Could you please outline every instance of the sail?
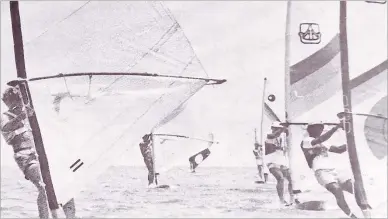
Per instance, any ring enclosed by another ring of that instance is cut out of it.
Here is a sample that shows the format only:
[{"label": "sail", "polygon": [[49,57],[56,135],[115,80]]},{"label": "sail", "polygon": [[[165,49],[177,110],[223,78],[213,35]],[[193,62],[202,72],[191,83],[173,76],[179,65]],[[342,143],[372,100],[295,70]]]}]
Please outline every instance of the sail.
[{"label": "sail", "polygon": [[[346,4],[347,17],[346,21],[348,49],[348,58],[350,77],[352,115],[354,123],[354,132],[358,160],[364,188],[366,193],[366,199],[372,207],[372,217],[387,217],[386,205],[387,203],[387,148],[388,144],[386,136],[387,114],[388,59],[387,42],[388,38],[387,33],[387,19],[378,19],[381,18],[387,18],[387,5],[376,3],[361,2],[350,2]],[[368,47],[359,45],[368,40],[371,42]],[[363,20],[358,16],[363,13]]]},{"label": "sail", "polygon": [[160,174],[169,171],[174,168],[183,168],[188,169],[187,160],[190,157],[194,154],[196,154],[204,149],[208,144],[213,143],[211,139],[207,139],[207,136],[198,138],[199,137],[189,137],[191,136],[172,134],[156,133],[154,136],[155,164],[155,171]]},{"label": "sail", "polygon": [[211,152],[212,151],[208,148],[206,148],[189,157],[190,168],[192,172],[195,172],[195,170],[199,165],[200,164],[206,159],[210,156]]},{"label": "sail", "polygon": [[[387,76],[386,21],[376,17],[386,17],[386,7],[376,4],[369,4],[362,2],[348,3],[348,27],[349,69],[351,77],[350,85],[354,119],[354,124],[357,149],[360,159],[360,167],[364,170],[363,174],[369,175],[370,180],[378,181],[386,187],[385,178],[381,174],[386,172],[374,171],[375,167],[380,170],[386,167],[383,160],[386,153],[386,140],[384,143],[384,131],[386,108],[381,107],[384,103],[386,96]],[[321,33],[321,42],[304,43],[292,31],[294,15],[303,17],[307,13],[295,13],[294,9],[300,6],[310,7],[307,3],[292,2],[290,10],[290,38],[289,42],[290,74],[290,87],[291,91],[290,102],[290,110],[289,114],[291,122],[319,120],[323,122],[337,122],[336,113],[343,111],[341,77],[340,78],[341,65],[339,61],[340,52],[338,43],[339,19],[339,2],[322,2],[322,7],[317,7],[321,13],[331,14],[330,19],[324,16],[314,17],[319,14],[318,10],[310,15],[316,19],[325,19],[327,24],[331,21],[330,26],[319,25],[319,30],[315,29],[315,24],[322,24],[318,21],[314,21],[312,27],[307,32]],[[301,127],[291,126],[293,136],[292,143],[291,158],[292,175],[295,189],[299,189],[315,182],[310,173],[310,179],[306,180],[307,169],[302,169],[303,164],[297,164],[298,160],[303,162],[304,158],[299,147],[300,141],[303,136],[294,134],[300,132]],[[347,173],[349,177],[352,177],[348,155],[333,155],[333,160],[341,170]],[[294,86],[293,79],[303,73],[307,74],[308,70],[312,72],[312,81],[308,81],[308,76],[300,80],[307,82],[306,87]],[[326,144],[340,145],[346,142],[344,131],[338,131]],[[306,58],[295,65],[293,59],[301,52],[305,52]],[[365,40],[369,40],[371,36],[376,36],[371,46],[366,47],[360,46]],[[315,46],[318,50],[311,54],[301,47]],[[306,60],[308,69],[296,74]],[[300,102],[298,112],[294,112],[294,99]],[[373,117],[366,114],[376,114],[372,112],[379,112],[380,117]],[[359,14],[367,14],[361,19]],[[321,66],[319,71],[314,65]],[[315,185],[314,189],[318,190],[319,186]],[[368,55],[373,52],[373,56]]]},{"label": "sail", "polygon": [[211,147],[213,144],[217,144],[220,142],[216,142],[214,139],[214,137],[213,133],[211,133],[209,134],[209,138],[208,140],[204,140],[200,139],[200,141],[207,142],[207,147],[194,154],[189,157],[190,170],[195,173],[195,169],[210,156],[211,152]]},{"label": "sail", "polygon": [[[324,122],[339,122],[335,114],[323,113],[322,107],[330,107],[324,102],[341,89],[339,31],[339,23],[338,19],[339,13],[339,6],[337,2],[317,2],[315,5],[307,2],[289,2],[287,21],[286,56],[286,80],[286,100],[288,118],[288,122],[302,122],[307,123],[318,119]],[[293,182],[294,190],[301,191],[320,188],[307,164],[299,145],[305,134],[304,126],[296,125],[291,125],[289,129],[292,135],[289,152],[291,175]],[[318,105],[322,105],[317,114],[312,113]]]},{"label": "sail", "polygon": [[[150,132],[168,121],[181,106],[205,85],[222,83],[223,81],[209,79],[179,25],[163,5],[157,2],[82,2],[78,3],[70,2],[65,5],[71,10],[61,19],[56,15],[57,20],[37,34],[35,23],[40,19],[45,20],[57,11],[57,6],[49,3],[30,4],[20,3],[22,24],[26,42],[25,51],[30,101],[34,106],[47,156],[53,186],[58,204],[64,204],[72,198],[76,197],[85,186],[95,181],[97,177],[116,162],[124,153],[137,147],[143,135]],[[48,194],[50,200],[53,194]]]}]

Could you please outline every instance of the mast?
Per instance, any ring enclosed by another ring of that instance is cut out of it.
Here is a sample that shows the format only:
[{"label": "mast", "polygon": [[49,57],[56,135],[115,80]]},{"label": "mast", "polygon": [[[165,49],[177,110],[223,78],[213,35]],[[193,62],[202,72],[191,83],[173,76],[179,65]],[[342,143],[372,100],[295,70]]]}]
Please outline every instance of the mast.
[{"label": "mast", "polygon": [[263,117],[264,118],[265,102],[266,88],[267,78],[264,78],[263,90],[262,97],[262,110],[261,114],[260,131],[260,142],[263,146],[264,145],[263,138],[263,125],[264,121]]},{"label": "mast", "polygon": [[[342,82],[343,100],[344,112],[352,112],[351,92],[349,71],[348,54],[347,31],[347,1],[340,1],[340,42],[341,62]],[[366,194],[363,183],[360,166],[358,158],[355,140],[354,131],[353,117],[352,113],[345,113],[344,128],[345,128],[347,143],[347,149],[349,157],[351,167],[354,177],[354,187],[355,193],[359,194],[361,204],[369,205],[367,199]]]},{"label": "mast", "polygon": [[158,181],[157,178],[158,174],[156,172],[156,165],[155,167],[156,162],[155,159],[156,159],[154,138],[154,134],[152,133],[150,134],[151,140],[152,155],[152,159],[153,167],[152,165],[153,170],[154,178],[155,185],[158,185]]},{"label": "mast", "polygon": [[[288,114],[290,106],[289,106],[291,99],[292,92],[291,91],[290,69],[290,42],[291,44],[290,37],[290,25],[291,19],[290,17],[292,1],[288,0],[287,3],[286,27],[285,40],[285,94],[285,120],[286,124],[291,122],[288,117]],[[292,181],[292,185],[294,182],[292,172],[292,166],[293,168],[292,161],[292,148],[291,150],[292,142],[292,131],[288,129],[288,137],[286,137],[287,143],[287,152],[289,163],[289,170]],[[295,191],[294,189],[293,193],[298,193],[301,191]],[[288,128],[291,129],[291,127]]]},{"label": "mast", "polygon": [[[37,118],[34,112],[33,116],[28,117],[29,121],[31,127],[34,140],[35,148],[38,155],[40,166],[42,178],[46,186],[46,192],[50,209],[53,210],[58,209],[58,205],[55,193],[52,182],[48,161],[43,142]],[[23,42],[20,17],[19,10],[19,6],[18,1],[10,1],[10,11],[11,17],[14,47],[15,62],[17,71],[17,78],[27,79],[25,64]],[[19,84],[24,103],[24,104],[29,105],[33,110],[33,105],[29,88],[27,83],[28,82],[24,81]]]},{"label": "mast", "polygon": [[[262,106],[260,126],[260,136],[259,141],[261,145],[261,150],[257,153],[262,153],[260,157],[262,164],[263,164],[262,171],[259,171],[259,175],[261,172],[260,178],[264,180],[265,182],[264,177],[262,174],[264,174],[264,165],[267,165],[264,163],[265,153],[265,143],[263,137],[263,128],[264,118],[265,104],[266,86],[267,82],[267,78],[265,76],[263,84],[262,101]],[[255,143],[257,143],[256,134],[256,128],[255,131]]]}]

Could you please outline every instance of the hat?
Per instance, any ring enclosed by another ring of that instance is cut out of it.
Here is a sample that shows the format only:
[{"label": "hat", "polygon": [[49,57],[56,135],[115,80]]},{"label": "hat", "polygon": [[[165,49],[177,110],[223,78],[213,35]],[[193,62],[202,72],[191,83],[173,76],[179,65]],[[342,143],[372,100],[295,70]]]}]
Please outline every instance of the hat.
[{"label": "hat", "polygon": [[307,126],[308,127],[316,125],[320,125],[324,126],[325,125],[321,122],[323,121],[312,121],[314,122],[309,122]]},{"label": "hat", "polygon": [[283,127],[280,122],[276,121],[272,123],[271,126],[272,127],[279,128],[283,128]]}]

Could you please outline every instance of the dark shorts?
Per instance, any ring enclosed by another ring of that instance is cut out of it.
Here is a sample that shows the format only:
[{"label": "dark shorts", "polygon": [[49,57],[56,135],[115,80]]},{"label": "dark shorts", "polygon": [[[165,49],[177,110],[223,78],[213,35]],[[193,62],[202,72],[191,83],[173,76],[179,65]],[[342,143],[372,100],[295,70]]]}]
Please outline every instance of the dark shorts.
[{"label": "dark shorts", "polygon": [[[27,149],[18,152],[14,154],[14,158],[21,171],[25,174],[27,168],[34,164],[38,164],[39,163],[37,155],[34,149]],[[26,176],[25,178],[28,180],[28,179]]]}]

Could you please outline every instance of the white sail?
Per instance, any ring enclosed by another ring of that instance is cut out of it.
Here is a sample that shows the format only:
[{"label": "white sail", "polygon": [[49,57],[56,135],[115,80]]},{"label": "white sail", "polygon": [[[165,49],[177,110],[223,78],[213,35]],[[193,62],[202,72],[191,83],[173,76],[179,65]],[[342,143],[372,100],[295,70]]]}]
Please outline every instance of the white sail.
[{"label": "white sail", "polygon": [[[387,16],[388,8],[385,4],[361,2],[347,2],[347,32],[349,60],[349,71],[351,74],[351,84],[352,89],[351,96],[354,124],[354,132],[360,168],[367,199],[372,208],[372,217],[387,217],[387,212],[386,208],[387,202],[387,145],[388,147],[386,126],[388,122],[387,117],[388,55],[387,46],[388,46],[387,25]],[[364,46],[364,41],[369,41],[368,46]],[[372,116],[358,115],[360,114],[368,114]],[[360,18],[359,14],[363,14],[363,19]],[[372,117],[376,115],[381,117]]]},{"label": "white sail", "polygon": [[[285,109],[288,116],[288,122],[302,122],[307,123],[317,119],[327,122],[338,122],[335,114],[327,114],[323,115],[319,114],[309,114],[316,106],[322,103],[341,89],[339,41],[339,6],[337,2],[317,2],[315,5],[307,2],[288,2],[287,30],[286,35],[286,53],[286,82],[285,98],[287,109]],[[305,161],[300,145],[305,133],[304,126],[290,126],[291,137],[289,154],[291,174],[294,190],[308,190],[312,188],[318,189],[319,187]]]},{"label": "white sail", "polygon": [[[55,196],[48,194],[49,200],[64,204],[72,198],[76,197],[85,186],[91,183],[110,166],[114,165],[124,153],[137,147],[143,135],[169,120],[169,116],[204,86],[212,82],[219,83],[220,81],[209,80],[179,25],[168,11],[160,3],[150,2],[90,2],[81,4],[68,3],[67,7],[74,9],[71,13],[55,22],[36,37],[35,23],[51,14],[55,14],[56,6],[45,3],[33,5],[26,3],[20,3],[22,23],[26,38],[25,55],[29,87],[40,130],[47,156]],[[28,6],[31,13],[22,13]]]},{"label": "white sail", "polygon": [[[373,111],[386,112],[386,108],[381,108],[386,97],[387,75],[387,49],[386,20],[377,19],[377,17],[386,17],[386,7],[360,2],[348,3],[348,16],[347,20],[348,32],[349,64],[351,79],[350,85],[351,89],[353,111],[365,114],[373,114],[370,109],[376,104]],[[354,122],[356,145],[358,151],[361,169],[365,175],[364,184],[367,189],[367,196],[374,194],[367,179],[381,182],[378,188],[374,182],[375,192],[386,187],[385,177],[386,171],[372,171],[376,168],[386,168],[383,156],[384,149],[386,157],[386,142],[382,133],[386,120],[377,120],[372,117],[354,115]],[[297,93],[301,100],[309,110],[297,119],[301,121],[306,122],[319,119],[324,122],[339,122],[335,115],[343,110],[341,86],[337,89],[341,79],[337,73],[340,69],[338,57],[340,52],[329,63],[332,70],[326,68],[322,75],[314,76],[312,83],[307,81],[309,85],[320,83],[320,85],[308,88],[314,90],[308,92],[311,96]],[[346,172],[348,176],[352,177],[348,155],[331,156],[340,170]],[[328,14],[339,13],[339,2],[320,2],[325,5],[318,8],[323,12],[326,7]],[[338,132],[327,144],[339,145],[346,142],[344,132]],[[293,165],[293,177],[295,181],[295,187],[298,188],[298,176],[295,170],[301,172],[301,165]],[[339,31],[338,16],[334,15],[333,24],[330,29]],[[362,42],[369,40],[371,35],[377,35],[373,42],[367,47],[362,46]],[[291,69],[290,74],[292,79],[293,70],[292,51],[304,51],[299,49],[292,49],[293,42],[291,39]],[[310,60],[308,65],[325,64],[324,57],[316,61]],[[294,150],[292,156],[293,161],[303,160],[303,156],[297,157],[298,151]],[[378,206],[378,200],[387,200],[373,197],[370,201],[372,206]],[[322,43],[325,32],[320,25],[320,31],[322,35]],[[300,143],[300,139],[293,138],[293,144]],[[365,120],[376,120],[365,125]],[[374,51],[372,56],[368,55],[369,51]],[[292,2],[292,7],[299,3]],[[359,14],[366,14],[361,19]],[[380,154],[380,161],[375,155]],[[329,51],[322,48],[321,52]],[[305,186],[302,181],[299,186]],[[300,131],[292,131],[297,134]],[[371,136],[375,139],[371,141]],[[331,20],[327,17],[326,21]],[[308,4],[300,2],[299,4]],[[374,178],[370,176],[374,174]]]}]

